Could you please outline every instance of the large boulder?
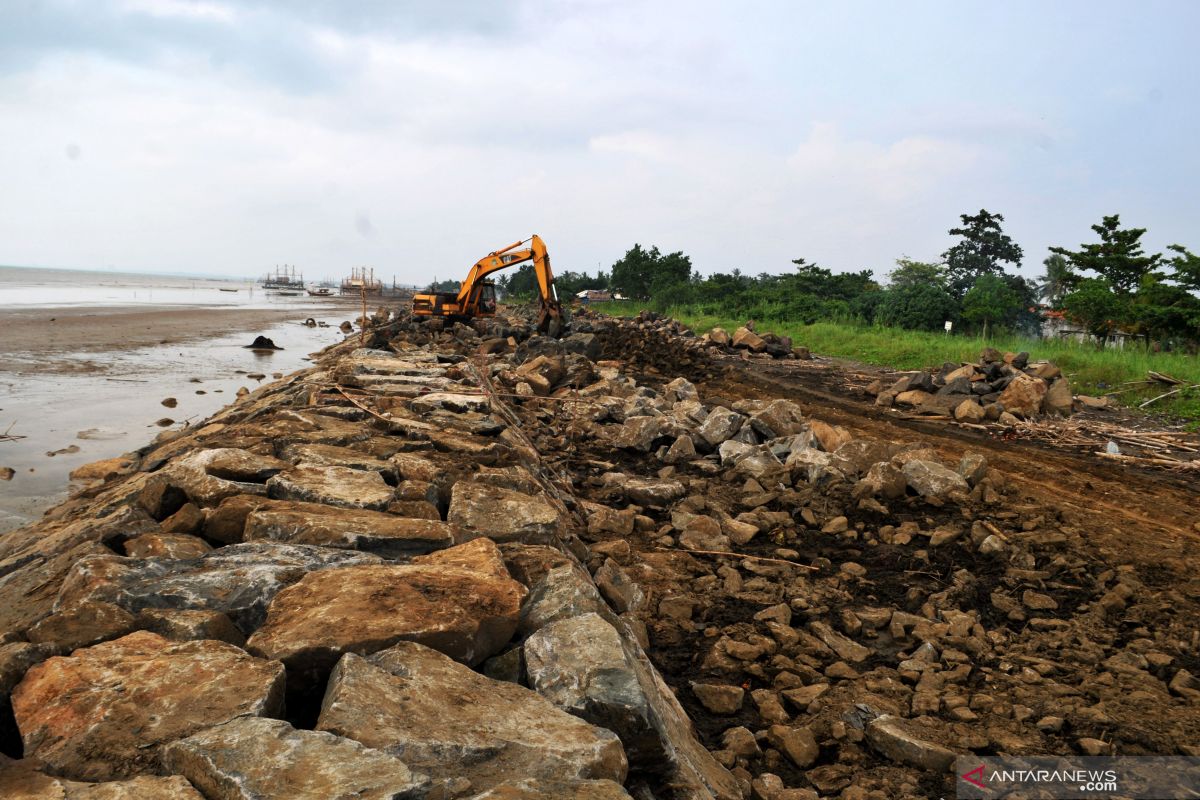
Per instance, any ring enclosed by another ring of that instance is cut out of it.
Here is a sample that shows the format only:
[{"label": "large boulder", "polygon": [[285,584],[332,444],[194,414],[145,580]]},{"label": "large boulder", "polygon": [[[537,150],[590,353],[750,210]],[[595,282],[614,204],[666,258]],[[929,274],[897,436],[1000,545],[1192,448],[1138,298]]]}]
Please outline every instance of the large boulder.
[{"label": "large boulder", "polygon": [[376,471],[386,478],[394,480],[396,476],[396,467],[392,462],[352,448],[325,444],[308,444],[300,443],[286,446],[281,452],[281,456],[292,463],[310,466],[338,466],[361,470]]},{"label": "large boulder", "polygon": [[[190,452],[173,460],[155,475],[153,486],[171,487],[181,492],[192,502],[199,506],[213,506],[228,497],[240,494],[265,494],[264,482],[290,466],[287,462],[235,448],[216,448]],[[160,513],[174,513],[164,508]]]},{"label": "large boulder", "polygon": [[564,520],[558,509],[542,495],[530,495],[499,487],[460,479],[453,487],[446,521],[466,531],[488,537],[496,542],[557,543],[565,533]]},{"label": "large boulder", "polygon": [[1046,384],[1042,379],[1019,373],[1004,389],[998,400],[1006,412],[1019,417],[1031,418],[1037,415],[1041,409],[1043,400],[1047,390]]},{"label": "large boulder", "polygon": [[115,604],[133,613],[146,609],[191,609],[225,612],[245,634],[251,632],[265,619],[267,607],[276,592],[313,570],[381,563],[377,556],[313,546],[256,542],[227,546],[195,559],[130,559],[113,555],[87,557],[77,561],[63,583],[56,606],[60,611],[86,601],[101,601]]},{"label": "large boulder", "polygon": [[914,458],[903,465],[902,471],[910,487],[923,497],[932,497],[943,499],[955,494],[966,494],[971,490],[966,480],[956,472],[936,462]]},{"label": "large boulder", "polygon": [[651,452],[656,444],[673,438],[684,432],[680,425],[670,416],[634,416],[626,419],[616,432],[612,439],[613,446],[644,452]]},{"label": "large boulder", "polygon": [[529,685],[555,705],[590,722],[618,733],[632,767],[667,775],[670,784],[697,797],[714,797],[720,800],[741,800],[740,792],[732,776],[714,760],[711,754],[697,741],[686,713],[636,644],[627,643],[612,625],[597,614],[585,614],[549,623],[527,639],[523,647]]},{"label": "large boulder", "polygon": [[407,765],[438,780],[463,776],[478,790],[522,778],[624,780],[628,766],[620,741],[614,734],[560,710],[536,693],[513,683],[492,680],[434,650],[415,643],[404,642],[365,658],[347,653],[331,674],[317,727],[393,754]]},{"label": "large boulder", "polygon": [[789,400],[778,399],[769,402],[764,406],[750,415],[749,421],[754,430],[767,440],[801,433],[807,427],[803,413],[799,406]]},{"label": "large boulder", "polygon": [[750,350],[755,353],[763,352],[767,346],[766,341],[747,327],[743,326],[738,328],[733,335],[732,340],[732,345],[737,348]]},{"label": "large boulder", "polygon": [[160,746],[205,728],[242,716],[273,716],[282,712],[284,669],[280,663],[256,658],[229,644],[213,641],[173,642],[150,632],[140,631],[114,641],[75,651],[70,657],[54,657],[31,668],[13,692],[11,703],[27,756],[42,760],[57,774],[80,780],[105,780],[161,772]]},{"label": "large boulder", "polygon": [[365,551],[389,558],[425,553],[451,546],[463,540],[462,532],[455,526],[439,521],[399,517],[374,511],[338,508],[319,504],[274,501],[247,515],[242,536],[246,541],[265,540]]},{"label": "large boulder", "polygon": [[329,733],[296,729],[284,721],[254,717],[241,717],[201,731],[163,747],[162,761],[168,771],[185,777],[211,800],[260,800],[264,798],[332,798],[351,797],[363,800],[393,800],[424,797],[430,782],[425,776],[413,773],[405,763],[386,753]]},{"label": "large boulder", "polygon": [[339,466],[320,466],[298,465],[267,480],[268,495],[274,499],[312,502],[354,509],[384,510],[393,498],[393,490],[378,472]]},{"label": "large boulder", "polygon": [[1059,377],[1053,381],[1042,400],[1042,412],[1049,415],[1070,416],[1073,410],[1073,396],[1070,384],[1066,377]]},{"label": "large boulder", "polygon": [[415,564],[351,567],[311,573],[274,597],[264,624],[247,642],[247,651],[284,661],[296,685],[303,687],[319,681],[344,653],[369,654],[403,641],[413,641],[433,647],[460,661],[474,665],[499,651],[514,634],[526,588],[509,576],[496,545],[485,538],[429,555]]},{"label": "large boulder", "polygon": [[698,432],[709,447],[715,448],[735,435],[741,427],[745,419],[743,416],[731,410],[719,406],[710,411]]}]

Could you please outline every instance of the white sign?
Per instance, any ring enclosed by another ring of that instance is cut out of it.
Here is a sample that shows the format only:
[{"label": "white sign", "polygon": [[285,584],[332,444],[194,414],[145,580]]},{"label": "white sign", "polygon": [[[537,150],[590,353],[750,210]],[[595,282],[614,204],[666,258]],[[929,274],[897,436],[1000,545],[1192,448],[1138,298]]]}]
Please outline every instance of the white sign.
[{"label": "white sign", "polygon": [[950,332],[953,324],[952,321],[947,321],[944,323],[944,327],[946,332]]}]

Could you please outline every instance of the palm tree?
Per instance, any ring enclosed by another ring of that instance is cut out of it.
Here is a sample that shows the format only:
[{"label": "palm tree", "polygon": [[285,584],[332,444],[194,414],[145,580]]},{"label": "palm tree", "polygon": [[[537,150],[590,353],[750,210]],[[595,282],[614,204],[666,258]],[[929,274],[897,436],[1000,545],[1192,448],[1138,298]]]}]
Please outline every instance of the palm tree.
[{"label": "palm tree", "polygon": [[1047,272],[1040,279],[1037,289],[1040,297],[1052,306],[1057,306],[1063,297],[1073,289],[1078,277],[1072,270],[1070,264],[1062,255],[1052,254],[1042,262]]}]

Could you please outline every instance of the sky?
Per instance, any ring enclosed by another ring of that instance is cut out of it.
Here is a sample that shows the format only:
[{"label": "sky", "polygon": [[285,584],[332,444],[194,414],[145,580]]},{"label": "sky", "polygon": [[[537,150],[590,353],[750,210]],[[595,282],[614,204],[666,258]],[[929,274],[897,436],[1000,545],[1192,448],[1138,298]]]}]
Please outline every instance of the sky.
[{"label": "sky", "polygon": [[635,243],[688,253],[698,271],[787,272],[800,257],[838,271],[872,269],[882,278],[899,256],[936,261],[960,215],[983,208],[1005,215],[1005,229],[1025,249],[1024,275],[1038,275],[1047,247],[1095,240],[1089,227],[1107,213],[1149,230],[1144,241],[1154,251],[1176,241],[1200,250],[1200,77],[1192,43],[1200,22],[1197,2],[754,2],[538,1],[0,0],[0,264],[257,276],[281,263],[296,264],[309,278],[341,277],[357,264],[409,284],[459,277],[485,253],[538,232],[547,242],[556,271],[607,268]]}]

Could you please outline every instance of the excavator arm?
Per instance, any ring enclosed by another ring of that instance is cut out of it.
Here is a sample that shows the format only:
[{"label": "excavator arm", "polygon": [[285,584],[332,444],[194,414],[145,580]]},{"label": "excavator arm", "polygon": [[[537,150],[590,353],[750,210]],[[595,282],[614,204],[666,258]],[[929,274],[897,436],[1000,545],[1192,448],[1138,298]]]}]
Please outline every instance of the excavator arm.
[{"label": "excavator arm", "polygon": [[485,279],[494,272],[532,262],[538,287],[540,304],[537,324],[538,330],[555,335],[565,327],[564,313],[558,299],[547,249],[540,236],[534,235],[528,240],[522,240],[487,255],[473,265],[457,294],[418,294],[414,296],[413,311],[416,315],[468,318],[494,315],[494,300],[489,300],[490,283]]}]

